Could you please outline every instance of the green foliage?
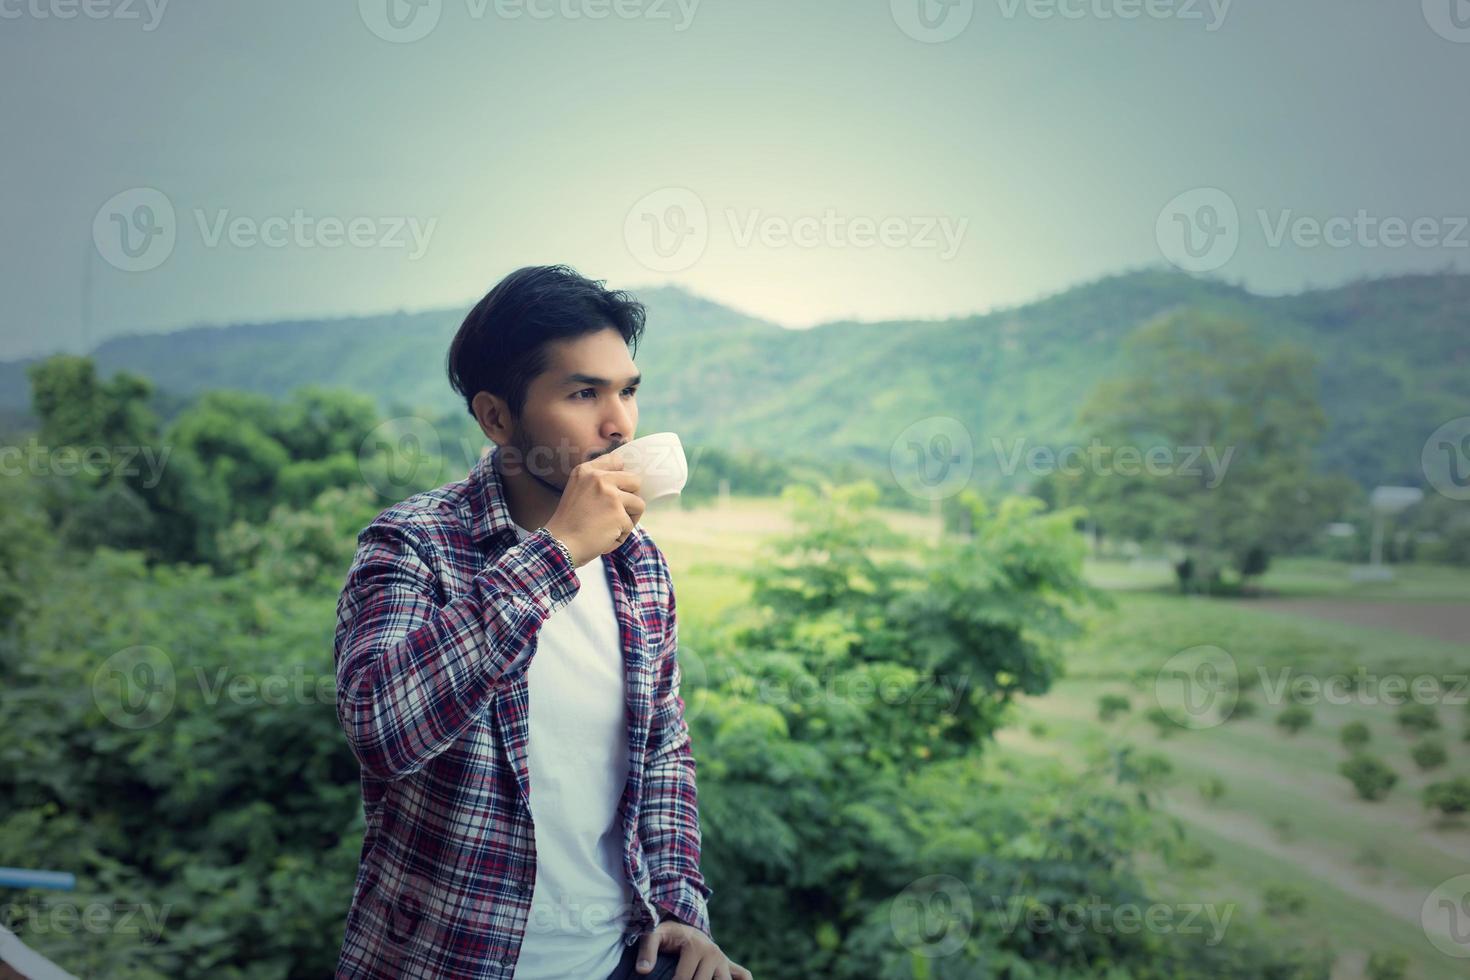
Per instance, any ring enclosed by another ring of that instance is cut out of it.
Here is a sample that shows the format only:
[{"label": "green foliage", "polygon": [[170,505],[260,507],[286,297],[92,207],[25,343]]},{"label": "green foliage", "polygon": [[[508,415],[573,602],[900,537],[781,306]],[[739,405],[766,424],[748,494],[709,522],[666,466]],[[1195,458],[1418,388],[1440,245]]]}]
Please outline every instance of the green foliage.
[{"label": "green foliage", "polygon": [[1260,710],[1259,703],[1244,696],[1238,697],[1229,714],[1224,720],[1244,720],[1257,716]]},{"label": "green foliage", "polygon": [[1396,783],[1399,778],[1388,765],[1376,757],[1363,753],[1356,753],[1339,765],[1339,772],[1351,781],[1360,798],[1370,801],[1382,800]]},{"label": "green foliage", "polygon": [[1300,916],[1307,908],[1307,899],[1304,893],[1294,885],[1279,883],[1273,883],[1266,886],[1263,891],[1263,911],[1272,917],[1291,916]]},{"label": "green foliage", "polygon": [[1131,711],[1131,702],[1127,695],[1116,693],[1105,693],[1098,698],[1098,719],[1104,722],[1112,721],[1118,714]]},{"label": "green foliage", "polygon": [[1417,766],[1422,770],[1431,770],[1442,766],[1446,763],[1448,756],[1444,743],[1437,739],[1425,739],[1414,744],[1410,750],[1411,757]]},{"label": "green foliage", "polygon": [[1224,797],[1227,790],[1227,786],[1223,779],[1216,775],[1212,775],[1201,782],[1199,787],[1201,796],[1208,802],[1215,803]]},{"label": "green foliage", "polygon": [[1128,340],[1129,372],[1099,385],[1080,412],[1079,425],[1093,436],[1098,458],[1079,472],[1056,481],[1056,500],[1084,504],[1099,526],[1112,537],[1177,547],[1182,554],[1175,568],[1184,590],[1220,591],[1228,567],[1246,579],[1265,572],[1271,556],[1305,544],[1316,527],[1340,510],[1352,487],[1341,481],[1326,481],[1312,474],[1312,452],[1327,422],[1317,400],[1312,360],[1304,350],[1285,344],[1266,347],[1246,322],[1195,310],[1166,314],[1140,327]]},{"label": "green foliage", "polygon": [[1417,701],[1406,701],[1399,708],[1397,715],[1398,724],[1405,733],[1416,737],[1427,733],[1440,730],[1442,726],[1434,705]]},{"label": "green foliage", "polygon": [[1371,731],[1364,722],[1350,722],[1342,727],[1339,734],[1340,743],[1351,752],[1357,750],[1368,744],[1371,739]]},{"label": "green foliage", "polygon": [[1447,816],[1462,814],[1470,810],[1470,777],[1461,776],[1453,779],[1429,784],[1423,791],[1423,800],[1426,808],[1436,809]]},{"label": "green foliage", "polygon": [[[88,556],[45,555],[36,602],[5,643],[8,737],[0,751],[0,797],[7,801],[7,825],[0,829],[0,863],[73,869],[80,879],[76,901],[127,904],[167,913],[162,938],[112,936],[99,974],[111,977],[269,977],[329,974],[355,868],[361,830],[355,763],[340,736],[332,709],[330,631],[334,602],[331,594],[273,587],[258,577],[219,578],[196,566],[147,566],[139,553],[101,549]],[[94,955],[92,933],[63,931],[34,936],[40,952],[64,964],[85,963]]]},{"label": "green foliage", "polygon": [[[384,475],[385,456],[393,447],[376,446],[367,438],[378,422],[373,400],[354,393],[307,386],[280,403],[260,395],[236,391],[211,391],[183,409],[165,432],[148,406],[152,386],[135,375],[121,373],[106,383],[97,381],[90,359],[60,355],[32,365],[33,408],[41,423],[31,451],[41,460],[42,503],[56,532],[73,548],[84,551],[102,547],[143,551],[151,560],[203,562],[222,568],[236,562],[236,555],[221,555],[219,535],[234,524],[263,525],[274,506],[306,511],[327,490],[393,485]],[[79,452],[85,466],[68,463]],[[405,486],[404,496],[425,486]]]},{"label": "green foliage", "polygon": [[[1041,514],[1038,500],[961,498],[971,532],[932,546],[891,534],[872,514],[877,488],[862,484],[788,490],[797,525],[750,573],[752,600],[704,635],[683,634],[684,698],[700,764],[704,857],[721,941],[762,977],[855,980],[943,969],[943,976],[1192,978],[1326,977],[1323,961],[1261,924],[1233,924],[1225,943],[1178,932],[1046,929],[1071,907],[1151,904],[1133,856],[1158,841],[1161,816],[1143,801],[1169,778],[1169,761],[1152,753],[1103,762],[1075,776],[1058,764],[1001,765],[985,752],[1018,697],[1046,692],[1097,593],[1084,584],[1073,513]],[[7,730],[0,747],[0,864],[72,868],[79,877],[78,901],[140,905],[162,915],[158,934],[53,933],[23,937],[43,954],[80,973],[133,980],[323,976],[333,969],[364,832],[356,765],[334,719],[330,638],[338,591],[359,529],[382,505],[369,488],[331,475],[358,436],[333,434],[345,418],[315,395],[292,410],[223,394],[184,409],[174,424],[180,483],[231,520],[209,538],[211,564],[176,563],[103,541],[83,549],[52,531],[45,481],[0,480],[0,600],[8,611],[0,652]],[[926,918],[952,896],[969,903],[943,912],[960,946],[942,959],[924,955],[936,938]],[[142,497],[155,522],[172,526],[195,497]],[[1207,863],[1199,847],[1171,841],[1166,859],[1187,867]]]},{"label": "green foliage", "polygon": [[1369,955],[1366,965],[1366,977],[1370,980],[1404,980],[1408,975],[1409,959],[1404,953],[1375,951]]},{"label": "green foliage", "polygon": [[1276,725],[1289,734],[1294,735],[1311,724],[1313,717],[1312,710],[1304,704],[1296,703],[1290,703],[1277,715]]},{"label": "green foliage", "polygon": [[1179,731],[1181,727],[1171,714],[1160,706],[1155,706],[1146,711],[1145,718],[1150,724],[1154,725],[1159,737],[1166,738]]}]

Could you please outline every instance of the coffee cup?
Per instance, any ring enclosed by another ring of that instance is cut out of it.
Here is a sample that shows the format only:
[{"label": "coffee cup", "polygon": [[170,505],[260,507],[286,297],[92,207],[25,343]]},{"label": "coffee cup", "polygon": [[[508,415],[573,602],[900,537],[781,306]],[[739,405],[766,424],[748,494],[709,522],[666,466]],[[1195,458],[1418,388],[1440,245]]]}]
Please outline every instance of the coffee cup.
[{"label": "coffee cup", "polygon": [[678,435],[673,432],[659,432],[635,439],[612,451],[623,459],[625,471],[637,473],[642,477],[640,493],[646,503],[681,492],[688,480],[688,464]]}]

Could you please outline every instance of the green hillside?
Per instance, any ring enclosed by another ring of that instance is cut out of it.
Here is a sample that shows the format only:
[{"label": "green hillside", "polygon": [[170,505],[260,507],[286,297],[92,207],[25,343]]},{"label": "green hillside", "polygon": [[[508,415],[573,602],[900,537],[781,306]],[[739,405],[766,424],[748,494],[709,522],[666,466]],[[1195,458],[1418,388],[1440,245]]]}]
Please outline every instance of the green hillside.
[{"label": "green hillside", "polygon": [[[649,308],[649,326],[637,359],[644,372],[641,430],[677,429],[689,443],[885,465],[894,440],[908,425],[931,416],[954,416],[971,432],[979,481],[1023,482],[1026,473],[1002,474],[1001,460],[1019,446],[1057,446],[1075,438],[1075,411],[1097,381],[1121,369],[1121,341],[1129,331],[1160,312],[1187,307],[1232,313],[1259,325],[1268,339],[1292,340],[1315,353],[1330,428],[1319,453],[1324,470],[1346,472],[1363,484],[1420,482],[1419,453],[1425,437],[1443,421],[1470,412],[1470,276],[1443,274],[1376,279],[1284,297],[1262,297],[1230,284],[1167,270],[1144,270],[1104,278],[1019,307],[979,316],[932,321],[837,322],[791,331],[668,286],[638,291]],[[443,360],[449,339],[465,311],[459,308],[408,314],[196,328],[167,334],[127,336],[106,341],[93,354],[102,375],[126,368],[156,382],[164,404],[213,388],[232,386],[279,396],[308,383],[340,385],[370,394],[387,410],[443,414],[462,410],[445,382]],[[21,362],[0,364],[0,411],[24,411],[27,388]]]}]

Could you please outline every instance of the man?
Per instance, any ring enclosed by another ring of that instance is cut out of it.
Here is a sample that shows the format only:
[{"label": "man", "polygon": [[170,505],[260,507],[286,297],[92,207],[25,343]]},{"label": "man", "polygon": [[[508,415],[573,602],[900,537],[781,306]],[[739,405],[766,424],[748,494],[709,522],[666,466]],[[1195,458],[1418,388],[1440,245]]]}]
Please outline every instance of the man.
[{"label": "man", "polygon": [[385,509],[363,532],[339,603],[335,645],[339,719],[361,767],[366,834],[337,977],[464,977],[524,980],[751,979],[714,944],[708,918],[693,759],[680,691],[674,594],[666,559],[641,527],[641,479],[609,452],[635,438],[639,375],[631,357],[645,324],[642,305],[562,266],[521,268],[504,279],[469,312],[448,351],[449,380],[494,446],[466,477]]}]

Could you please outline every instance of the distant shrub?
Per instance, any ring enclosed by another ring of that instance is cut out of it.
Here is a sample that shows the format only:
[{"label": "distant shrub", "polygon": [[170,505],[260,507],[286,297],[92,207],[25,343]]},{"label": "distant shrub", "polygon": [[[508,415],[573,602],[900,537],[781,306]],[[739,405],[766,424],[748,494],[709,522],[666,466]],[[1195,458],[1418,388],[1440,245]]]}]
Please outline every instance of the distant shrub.
[{"label": "distant shrub", "polygon": [[1403,731],[1413,736],[1418,736],[1442,728],[1434,705],[1410,701],[1400,706],[1397,716],[1398,723]]},{"label": "distant shrub", "polygon": [[1126,695],[1115,693],[1105,693],[1098,700],[1098,717],[1100,721],[1111,722],[1117,715],[1131,710],[1131,701]]},{"label": "distant shrub", "polygon": [[1157,753],[1146,753],[1138,756],[1136,774],[1139,783],[1145,786],[1157,786],[1167,781],[1174,771],[1174,767],[1167,757]]},{"label": "distant shrub", "polygon": [[1174,841],[1164,849],[1165,862],[1172,868],[1182,870],[1201,870],[1214,866],[1217,860],[1216,852],[1189,836]]},{"label": "distant shrub", "polygon": [[1349,750],[1356,750],[1361,748],[1371,740],[1371,732],[1367,725],[1361,722],[1352,722],[1342,727],[1339,736],[1342,745]]},{"label": "distant shrub", "polygon": [[1294,735],[1311,724],[1313,716],[1311,709],[1302,704],[1294,703],[1284,708],[1278,715],[1276,719],[1276,724],[1289,734]]},{"label": "distant shrub", "polygon": [[1403,980],[1407,977],[1408,959],[1405,954],[1397,952],[1378,952],[1374,951],[1368,958],[1366,969],[1367,980]]},{"label": "distant shrub", "polygon": [[1399,778],[1388,765],[1375,757],[1362,753],[1356,753],[1348,760],[1340,764],[1339,772],[1351,781],[1360,798],[1371,801],[1381,800],[1390,791]]},{"label": "distant shrub", "polygon": [[1431,770],[1444,765],[1447,760],[1447,753],[1443,742],[1438,739],[1425,739],[1415,744],[1410,751],[1412,759],[1421,770]]},{"label": "distant shrub", "polygon": [[1259,705],[1254,701],[1241,697],[1236,702],[1231,712],[1226,716],[1226,720],[1244,720],[1257,716],[1259,712]]},{"label": "distant shrub", "polygon": [[1307,906],[1306,896],[1299,888],[1285,884],[1272,884],[1265,888],[1263,894],[1263,908],[1268,915],[1274,916],[1299,915],[1304,912]]},{"label": "distant shrub", "polygon": [[1462,814],[1470,810],[1470,777],[1461,776],[1451,780],[1436,782],[1426,787],[1423,792],[1423,800],[1426,808],[1435,809],[1448,816]]},{"label": "distant shrub", "polygon": [[1224,781],[1218,776],[1212,775],[1201,783],[1199,788],[1201,796],[1209,802],[1214,803],[1219,801],[1225,795],[1227,787]]},{"label": "distant shrub", "polygon": [[1157,730],[1160,738],[1166,738],[1178,731],[1182,727],[1161,707],[1155,706],[1146,713],[1145,717]]}]

